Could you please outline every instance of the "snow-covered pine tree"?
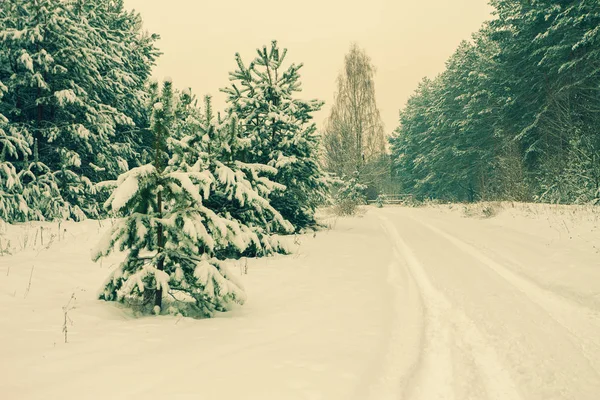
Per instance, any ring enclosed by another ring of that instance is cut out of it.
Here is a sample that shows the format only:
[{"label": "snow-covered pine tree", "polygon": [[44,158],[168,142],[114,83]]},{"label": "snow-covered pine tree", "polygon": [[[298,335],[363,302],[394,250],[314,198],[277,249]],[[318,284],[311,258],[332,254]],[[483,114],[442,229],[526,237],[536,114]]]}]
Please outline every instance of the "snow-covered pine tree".
[{"label": "snow-covered pine tree", "polygon": [[14,165],[14,162],[24,158],[30,153],[29,144],[26,139],[18,129],[9,126],[7,118],[2,113],[2,98],[7,88],[0,80],[0,219],[9,222],[20,220],[24,220],[29,213],[29,208],[22,194],[22,188],[21,181]]},{"label": "snow-covered pine tree", "polygon": [[241,136],[249,143],[238,155],[243,162],[264,164],[277,168],[277,173],[273,180],[285,186],[286,190],[273,193],[271,197],[271,203],[279,212],[299,230],[315,223],[314,212],[316,208],[324,198],[327,188],[322,170],[319,164],[319,138],[316,133],[316,126],[312,121],[312,113],[319,110],[323,103],[317,100],[305,101],[294,97],[301,89],[299,70],[303,64],[292,64],[286,70],[282,67],[287,51],[281,51],[274,40],[269,48],[265,47],[257,50],[259,56],[246,67],[239,54],[236,54],[237,70],[229,74],[232,86],[221,90],[228,95],[228,116],[239,119],[241,126]]},{"label": "snow-covered pine tree", "polygon": [[[30,126],[22,122],[24,111],[21,109],[24,101],[22,93],[15,89],[15,81],[23,83],[8,73],[20,69],[31,71],[34,61],[28,53],[10,47],[15,45],[13,38],[21,39],[24,34],[23,22],[18,18],[26,13],[25,2],[11,2],[3,5],[0,11],[0,39],[3,45],[0,49],[0,107],[0,218],[10,222],[33,220],[42,220],[48,218],[61,217],[68,211],[60,194],[53,172],[39,160],[38,144]],[[32,153],[31,144],[33,144],[33,162],[28,161]],[[11,59],[11,55],[17,54],[18,58]],[[29,104],[28,107],[35,108],[36,104]],[[6,86],[2,79],[8,82]]]},{"label": "snow-covered pine tree", "polygon": [[8,124],[16,126],[32,145],[37,139],[40,163],[46,166],[56,181],[72,218],[96,214],[95,195],[92,182],[113,178],[128,168],[126,161],[134,155],[135,136],[132,132],[134,110],[140,109],[141,93],[156,54],[153,44],[155,37],[142,35],[139,17],[135,14],[123,12],[121,1],[94,1],[88,0],[66,1],[42,0],[30,1],[17,0],[3,3],[0,15],[0,79],[7,88],[3,103]]},{"label": "snow-covered pine tree", "polygon": [[142,131],[149,126],[149,115],[145,106],[148,100],[147,82],[150,77],[152,67],[160,54],[154,44],[159,35],[143,32],[141,15],[133,11],[125,11],[124,0],[75,0],[73,7],[73,14],[87,23],[83,30],[89,33],[89,41],[97,45],[102,51],[97,54],[96,60],[98,72],[102,78],[101,82],[96,82],[93,90],[102,104],[109,107],[110,113],[118,112],[114,125],[114,133],[110,137],[110,145],[109,158],[104,153],[98,161],[104,170],[94,168],[89,174],[93,181],[115,177],[130,165],[139,165],[141,151],[144,145]]},{"label": "snow-covered pine tree", "polygon": [[[291,233],[294,227],[269,203],[269,195],[276,190],[284,190],[283,186],[268,179],[278,172],[275,168],[262,164],[254,163],[250,164],[240,161],[237,154],[248,144],[239,138],[239,122],[234,118],[226,118],[223,122],[214,116],[210,95],[205,97],[203,112],[190,106],[192,102],[191,92],[184,92],[181,97],[179,109],[181,128],[173,143],[180,155],[179,162],[185,166],[201,161],[215,178],[212,195],[205,201],[205,205],[224,218],[239,221],[240,225],[251,237],[255,238],[243,254],[239,254],[235,248],[220,249],[217,253],[219,257],[262,256],[276,252],[283,253],[287,252],[286,247],[272,233]],[[183,110],[184,105],[188,110]]]},{"label": "snow-covered pine tree", "polygon": [[[40,160],[39,156],[37,139],[34,139],[33,160],[29,161],[28,157],[25,158],[24,167],[18,173],[18,177],[22,187],[22,196],[28,208],[28,213],[21,218],[20,221],[32,220],[55,220],[66,219],[74,216],[78,219],[83,219],[85,216],[79,207],[66,201],[60,191],[59,186],[61,181],[55,176],[59,173],[51,171],[49,167]],[[73,173],[63,167],[62,174]]]},{"label": "snow-covered pine tree", "polygon": [[[6,83],[8,89],[6,98],[10,106],[7,113],[10,124],[20,126],[32,142],[37,142],[41,160],[36,161],[36,165],[44,164],[43,173],[47,174],[62,169],[65,176],[67,171],[81,166],[81,152],[75,151],[78,146],[85,145],[91,133],[84,125],[70,121],[74,115],[79,114],[74,103],[85,106],[84,102],[77,96],[84,90],[74,82],[87,70],[84,65],[87,61],[93,66],[93,61],[80,53],[87,48],[84,41],[86,35],[70,17],[65,3],[45,0],[31,2],[14,2],[11,9],[4,17],[3,30],[0,34],[4,46],[1,51],[3,61],[0,76]],[[78,192],[83,183],[77,181],[74,188],[66,181],[60,185],[65,195],[73,189]],[[76,70],[79,74],[69,74],[68,63],[79,60]],[[36,169],[30,168],[24,175],[30,176]],[[82,216],[78,208],[72,217]],[[34,210],[36,215],[42,216],[42,210]],[[31,182],[36,181],[33,175]],[[30,204],[33,210],[35,204]]]},{"label": "snow-covered pine tree", "polygon": [[[106,203],[107,208],[124,215],[94,251],[93,258],[97,259],[113,251],[116,246],[127,252],[126,259],[110,277],[100,295],[101,299],[139,305],[143,311],[167,311],[194,316],[210,316],[215,311],[225,311],[234,303],[244,303],[245,295],[242,287],[227,270],[223,258],[229,250],[240,255],[250,246],[261,242],[254,230],[235,219],[216,212],[207,206],[212,196],[217,196],[216,188],[222,184],[224,178],[216,178],[211,172],[200,143],[205,135],[202,131],[183,129],[181,119],[185,114],[185,120],[193,124],[192,117],[194,113],[191,94],[185,107],[175,106],[172,85],[168,80],[153,107],[152,130],[155,136],[155,158],[153,163],[135,168],[119,176],[116,188]],[[252,190],[246,189],[240,196],[248,196]],[[229,201],[239,200],[236,192]]]}]

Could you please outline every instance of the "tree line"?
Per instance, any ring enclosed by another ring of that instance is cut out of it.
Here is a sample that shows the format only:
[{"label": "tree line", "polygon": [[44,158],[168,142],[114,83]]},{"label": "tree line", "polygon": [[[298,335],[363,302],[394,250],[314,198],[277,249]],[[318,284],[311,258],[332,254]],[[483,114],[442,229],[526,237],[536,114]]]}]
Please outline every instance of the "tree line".
[{"label": "tree line", "polygon": [[445,71],[433,79],[423,79],[400,114],[400,123],[391,140],[394,176],[404,189],[422,199],[431,198],[449,201],[512,200],[564,203],[598,202],[600,194],[600,8],[597,1],[522,1],[492,0],[494,19],[484,24],[471,40],[462,42],[447,62]]}]

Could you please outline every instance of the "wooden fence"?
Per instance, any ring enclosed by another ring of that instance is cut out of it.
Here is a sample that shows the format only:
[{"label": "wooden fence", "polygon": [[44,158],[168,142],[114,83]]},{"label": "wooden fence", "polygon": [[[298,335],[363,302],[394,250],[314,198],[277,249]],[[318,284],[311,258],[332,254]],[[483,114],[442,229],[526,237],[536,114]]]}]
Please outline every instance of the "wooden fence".
[{"label": "wooden fence", "polygon": [[[384,204],[403,204],[412,200],[412,195],[410,194],[383,194],[379,196],[382,200],[383,205]],[[378,200],[369,200],[368,203],[370,204],[374,204],[378,202]]]}]

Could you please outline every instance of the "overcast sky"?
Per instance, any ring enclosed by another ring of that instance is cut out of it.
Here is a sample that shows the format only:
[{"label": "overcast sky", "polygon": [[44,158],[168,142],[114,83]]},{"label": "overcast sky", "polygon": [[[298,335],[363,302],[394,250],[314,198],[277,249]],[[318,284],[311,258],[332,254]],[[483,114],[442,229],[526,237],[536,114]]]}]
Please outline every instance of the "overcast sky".
[{"label": "overcast sky", "polygon": [[307,99],[316,98],[326,101],[326,107],[315,116],[320,127],[327,115],[329,106],[333,100],[336,78],[343,64],[343,58],[353,41],[366,50],[377,69],[376,80],[377,101],[388,134],[397,126],[398,112],[424,76],[432,77],[444,70],[444,62],[453,52],[461,40],[466,39],[491,17],[487,0],[308,0],[291,2],[282,0],[125,0],[126,6],[141,12],[147,30],[162,35],[158,45],[163,53],[154,72],[156,78],[172,77],[175,86],[180,88],[191,87],[196,95],[213,94],[217,108],[224,108],[224,97],[218,90],[228,84],[228,72],[235,69],[234,54],[238,51],[247,62],[254,58],[256,49],[276,38],[281,47],[288,47],[287,61],[305,63],[301,72],[303,88],[302,97]]}]

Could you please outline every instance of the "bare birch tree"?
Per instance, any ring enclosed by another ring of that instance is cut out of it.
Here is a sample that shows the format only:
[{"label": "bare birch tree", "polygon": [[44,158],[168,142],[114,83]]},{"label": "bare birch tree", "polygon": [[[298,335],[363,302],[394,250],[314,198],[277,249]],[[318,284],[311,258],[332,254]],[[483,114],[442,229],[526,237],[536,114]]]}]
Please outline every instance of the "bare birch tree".
[{"label": "bare birch tree", "polygon": [[323,136],[325,165],[328,170],[340,176],[351,176],[355,171],[359,171],[362,183],[371,184],[374,177],[363,176],[369,171],[369,175],[381,173],[376,171],[368,165],[379,164],[380,159],[386,154],[384,127],[376,102],[374,78],[375,70],[370,58],[357,44],[352,44],[349,53],[345,56],[344,67],[337,78],[337,89],[332,107],[325,128]]}]

